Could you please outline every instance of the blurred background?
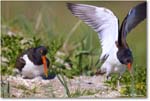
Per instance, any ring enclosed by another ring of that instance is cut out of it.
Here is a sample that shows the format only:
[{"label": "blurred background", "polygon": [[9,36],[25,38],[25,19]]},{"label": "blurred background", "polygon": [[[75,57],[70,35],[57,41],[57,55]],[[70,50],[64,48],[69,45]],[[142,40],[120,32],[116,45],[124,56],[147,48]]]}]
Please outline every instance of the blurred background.
[{"label": "blurred background", "polygon": [[[61,38],[64,40],[66,39],[68,34],[74,26],[78,21],[79,19],[75,18],[67,8],[66,6],[66,2],[36,2],[30,2],[25,1],[21,2],[2,2],[2,16],[1,14],[2,22],[2,26],[6,25],[7,26],[9,27],[12,32],[22,31],[25,36],[29,36],[34,34],[38,37],[42,39],[46,43],[50,41],[55,40],[55,38]],[[146,66],[146,20],[145,20],[133,30],[129,34],[127,38],[128,40],[129,45],[133,51],[133,54],[136,62],[142,65]],[[127,14],[130,9],[137,4],[141,2],[139,2],[133,1],[135,2],[127,1],[128,2],[119,1],[115,2],[115,1],[100,2],[96,2],[92,1],[94,2],[73,2],[76,3],[90,4],[92,5],[105,7],[111,9],[118,18],[120,23],[120,25],[124,18]],[[68,41],[70,41],[67,43],[71,44],[76,43],[84,39],[82,38],[89,35],[87,34],[91,34],[92,39],[93,39],[91,43],[89,40],[89,47],[87,47],[87,49],[90,47],[98,49],[100,52],[99,47],[100,49],[99,41],[95,32],[85,24],[81,23],[76,29],[71,36]]]},{"label": "blurred background", "polygon": [[[56,2],[50,1],[51,2],[45,1],[46,2],[40,1],[18,1],[14,2],[8,1],[1,1],[1,19],[2,25],[1,23],[2,43],[2,52],[1,56],[7,58],[6,60],[8,60],[3,67],[8,66],[6,68],[2,68],[2,73],[7,74],[12,71],[8,67],[14,67],[16,56],[22,51],[28,47],[40,45],[45,45],[49,47],[49,57],[53,64],[54,64],[58,67],[55,63],[54,55],[56,54],[58,50],[64,53],[67,59],[66,62],[71,61],[72,67],[70,75],[68,74],[69,72],[67,71],[66,75],[71,76],[76,74],[74,70],[76,70],[77,74],[79,75],[83,74],[87,75],[91,75],[101,66],[95,66],[101,53],[101,47],[96,32],[78,19],[72,15],[70,11],[67,9],[66,4],[68,2],[60,1],[54,1]],[[146,42],[147,42],[146,26],[147,24],[145,20],[141,23],[134,29],[129,33],[127,37],[127,41],[133,53],[134,60],[134,64],[135,76],[137,79],[137,84],[145,87],[145,88],[138,88],[135,90],[143,90],[139,93],[146,95],[146,64],[147,60],[146,58],[147,54],[147,46]],[[85,2],[71,2],[74,3],[80,3],[93,5],[98,6],[105,7],[113,11],[116,16],[117,16],[119,20],[119,24],[121,24],[124,18],[127,14],[130,9],[142,1],[104,1],[106,2],[100,1],[87,1]],[[7,38],[5,34],[13,35],[21,36],[21,39],[14,39],[16,40],[31,39],[34,44],[30,44],[26,47],[19,46],[17,40],[15,45],[13,38]],[[11,51],[9,53],[5,52],[9,50]],[[11,63],[8,61],[12,61]]]}]

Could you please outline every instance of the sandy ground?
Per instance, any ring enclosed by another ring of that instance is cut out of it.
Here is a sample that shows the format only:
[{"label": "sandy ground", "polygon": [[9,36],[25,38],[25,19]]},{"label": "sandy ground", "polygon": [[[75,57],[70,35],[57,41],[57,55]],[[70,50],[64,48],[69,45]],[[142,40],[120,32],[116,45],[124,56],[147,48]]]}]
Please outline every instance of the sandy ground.
[{"label": "sandy ground", "polygon": [[[23,79],[22,77],[18,76],[11,76],[7,77],[3,77],[4,84],[9,81],[10,87],[9,86],[10,97],[13,98],[66,98],[68,97],[65,90],[63,85],[61,83],[57,77],[56,77],[53,79],[48,80],[44,80],[40,77],[39,77],[32,79]],[[94,76],[90,77],[86,76],[81,76],[77,77],[74,77],[74,79],[71,79],[65,78],[67,82],[68,87],[72,97],[75,98],[116,98],[120,96],[120,94],[117,90],[113,90],[108,86],[105,85],[103,76]],[[77,94],[78,92],[78,96]]]}]

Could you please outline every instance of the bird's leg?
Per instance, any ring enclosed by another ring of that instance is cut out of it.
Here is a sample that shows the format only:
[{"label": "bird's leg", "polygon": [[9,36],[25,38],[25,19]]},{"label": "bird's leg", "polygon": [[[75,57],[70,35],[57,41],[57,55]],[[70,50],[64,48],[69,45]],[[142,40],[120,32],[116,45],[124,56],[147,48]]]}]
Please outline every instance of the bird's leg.
[{"label": "bird's leg", "polygon": [[117,82],[117,90],[120,91],[121,89],[120,81],[121,79],[121,75],[119,74]]},{"label": "bird's leg", "polygon": [[106,78],[107,80],[111,80],[111,74],[106,74]]},{"label": "bird's leg", "polygon": [[111,80],[112,67],[109,65],[107,65],[106,72],[106,76],[107,80]]}]

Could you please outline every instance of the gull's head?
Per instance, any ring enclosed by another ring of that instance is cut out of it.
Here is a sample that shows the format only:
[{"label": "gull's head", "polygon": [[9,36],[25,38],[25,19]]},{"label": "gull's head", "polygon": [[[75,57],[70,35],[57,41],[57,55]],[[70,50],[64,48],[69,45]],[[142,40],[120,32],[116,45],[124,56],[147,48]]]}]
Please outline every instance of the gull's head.
[{"label": "gull's head", "polygon": [[121,63],[126,65],[127,66],[129,71],[131,71],[132,64],[133,62],[133,58],[132,53],[129,48],[120,48],[117,53],[117,57],[118,59]]}]

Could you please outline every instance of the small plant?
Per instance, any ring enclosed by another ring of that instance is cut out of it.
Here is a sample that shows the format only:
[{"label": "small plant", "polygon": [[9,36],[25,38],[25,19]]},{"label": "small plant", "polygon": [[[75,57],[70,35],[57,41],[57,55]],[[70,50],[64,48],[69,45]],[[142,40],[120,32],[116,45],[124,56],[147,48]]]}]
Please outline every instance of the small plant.
[{"label": "small plant", "polygon": [[71,93],[71,97],[74,98],[84,96],[93,95],[99,93],[99,90],[89,90],[83,89],[85,90],[78,88],[74,91],[76,92]]},{"label": "small plant", "polygon": [[[123,74],[121,79],[120,81],[121,85],[123,85],[123,87],[121,89],[120,93],[124,96],[141,97],[145,97],[146,95],[147,90],[146,87],[146,69],[145,67],[141,68],[140,67],[142,66],[139,66],[135,65],[133,69],[133,79],[131,76],[129,72],[127,71]],[[110,81],[106,81],[106,84],[109,84],[114,90],[116,87],[118,76],[117,74],[112,74],[112,77]]]},{"label": "small plant", "polygon": [[2,63],[3,63],[2,65],[1,72],[3,75],[8,74],[13,74],[13,69],[15,66],[16,59],[18,56],[20,54],[25,50],[29,48],[39,46],[41,42],[41,40],[34,37],[32,39],[28,39],[21,36],[17,35],[10,36],[5,34],[2,34],[1,39],[1,44],[2,48],[1,49],[1,56],[2,58],[6,58],[7,60],[4,64],[2,59]]},{"label": "small plant", "polygon": [[5,98],[9,98],[10,96],[10,84],[8,80],[8,82],[4,82],[1,77],[1,97]]},{"label": "small plant", "polygon": [[69,89],[67,85],[67,81],[65,80],[64,75],[57,75],[57,77],[61,83],[64,87],[67,97],[71,97]]}]

